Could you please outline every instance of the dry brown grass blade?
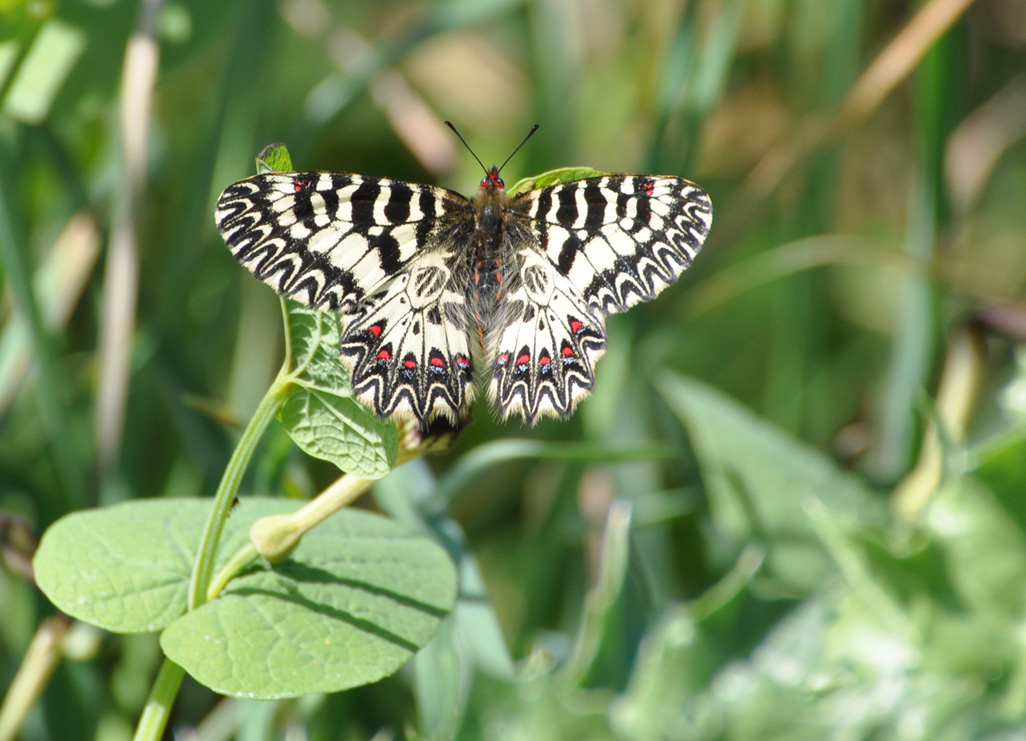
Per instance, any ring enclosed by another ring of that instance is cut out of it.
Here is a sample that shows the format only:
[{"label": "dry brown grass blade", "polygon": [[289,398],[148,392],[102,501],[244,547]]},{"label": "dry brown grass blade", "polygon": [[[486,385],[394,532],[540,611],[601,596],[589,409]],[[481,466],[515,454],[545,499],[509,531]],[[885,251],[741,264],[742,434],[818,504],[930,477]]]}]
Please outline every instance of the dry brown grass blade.
[{"label": "dry brown grass blade", "polygon": [[[79,211],[70,218],[37,270],[34,279],[36,295],[40,298],[40,309],[43,320],[51,330],[65,327],[94,270],[100,247],[100,237],[95,219],[88,211]],[[22,315],[13,315],[0,332],[0,414],[5,414],[22,386],[34,354],[30,327]]]},{"label": "dry brown grass blade", "polygon": [[115,466],[119,458],[130,372],[138,283],[138,252],[136,226],[138,208],[145,192],[146,155],[153,94],[159,58],[159,48],[155,35],[157,20],[163,0],[142,0],[138,25],[127,46],[121,83],[120,116],[124,192],[122,202],[116,214],[107,255],[100,331],[99,366],[99,386],[96,408],[95,429],[99,470],[102,478]]},{"label": "dry brown grass blade", "polygon": [[807,126],[766,154],[752,171],[743,185],[737,202],[745,211],[744,217],[750,215],[806,157],[819,148],[837,139],[867,119],[896,87],[911,74],[927,52],[968,9],[975,0],[934,0],[922,8],[878,55],[854,84],[840,107],[826,118],[809,121]]}]

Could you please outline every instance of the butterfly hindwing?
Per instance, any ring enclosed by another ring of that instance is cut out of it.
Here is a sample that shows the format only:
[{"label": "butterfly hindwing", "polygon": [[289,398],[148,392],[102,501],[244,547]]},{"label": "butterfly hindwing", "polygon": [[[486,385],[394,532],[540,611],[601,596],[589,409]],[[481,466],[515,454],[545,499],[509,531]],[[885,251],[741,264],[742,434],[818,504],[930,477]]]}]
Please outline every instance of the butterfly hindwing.
[{"label": "butterfly hindwing", "polygon": [[421,421],[442,415],[455,422],[465,414],[473,397],[473,363],[469,344],[467,307],[462,290],[467,278],[454,274],[451,266],[461,264],[445,251],[440,249],[417,258],[392,281],[386,290],[368,299],[358,311],[345,317],[345,327],[340,346],[341,358],[350,367],[353,391],[380,414],[415,417]]},{"label": "butterfly hindwing", "polygon": [[469,202],[459,194],[441,188],[347,173],[315,172],[258,174],[229,186],[218,199],[215,216],[219,230],[237,260],[280,294],[317,308],[345,311],[354,311],[363,299],[386,284],[440,232],[455,222],[473,217]]},{"label": "butterfly hindwing", "polygon": [[603,319],[591,309],[580,294],[538,249],[537,243],[528,241],[522,248],[505,298],[506,314],[491,334],[490,355],[494,360],[489,393],[502,418],[518,413],[524,420],[532,422],[545,415],[570,416],[577,402],[589,393],[594,381],[594,365],[605,350],[605,332]]}]

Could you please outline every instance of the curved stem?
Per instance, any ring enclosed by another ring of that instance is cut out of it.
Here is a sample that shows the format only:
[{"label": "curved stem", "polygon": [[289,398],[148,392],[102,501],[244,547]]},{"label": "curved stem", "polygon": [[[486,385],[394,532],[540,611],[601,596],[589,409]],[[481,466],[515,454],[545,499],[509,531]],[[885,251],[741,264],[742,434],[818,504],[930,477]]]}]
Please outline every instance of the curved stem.
[{"label": "curved stem", "polygon": [[282,404],[289,384],[278,377],[261,401],[242,436],[226,468],[215,496],[213,508],[201,538],[190,584],[188,609],[192,611],[206,602],[213,573],[214,561],[221,534],[238,490],[244,473],[261,437]]},{"label": "curved stem", "polygon": [[251,542],[258,553],[272,563],[285,559],[299,543],[304,534],[336,512],[351,503],[373,485],[374,481],[355,477],[349,474],[344,474],[308,504],[291,514],[266,516],[256,521],[250,529]]},{"label": "curved stem", "polygon": [[241,571],[259,558],[260,554],[251,541],[240,548],[214,576],[207,590],[207,601],[212,601],[218,597],[230,581],[236,577]]}]

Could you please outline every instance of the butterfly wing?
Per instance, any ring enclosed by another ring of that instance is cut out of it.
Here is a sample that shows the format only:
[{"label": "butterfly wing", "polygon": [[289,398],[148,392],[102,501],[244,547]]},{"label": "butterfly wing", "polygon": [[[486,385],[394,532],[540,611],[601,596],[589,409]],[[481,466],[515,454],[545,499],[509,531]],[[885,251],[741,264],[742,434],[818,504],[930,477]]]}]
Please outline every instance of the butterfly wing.
[{"label": "butterfly wing", "polygon": [[472,395],[467,313],[461,285],[455,246],[470,239],[467,230],[473,228],[473,209],[463,196],[441,188],[348,173],[295,172],[258,175],[232,184],[221,194],[214,212],[218,228],[236,259],[280,294],[320,309],[341,311],[345,324],[340,347],[342,358],[350,368],[355,395],[383,416],[396,415],[425,421],[440,414],[455,420],[466,412]]},{"label": "butterfly wing", "polygon": [[604,314],[621,313],[639,302],[653,300],[666,286],[673,284],[698,253],[711,227],[713,205],[704,190],[692,182],[676,177],[618,175],[589,179],[532,191],[515,200],[510,211],[522,214],[532,227],[541,248],[556,267],[581,293],[590,305]]},{"label": "butterfly wing", "polygon": [[468,331],[470,320],[464,290],[468,277],[461,268],[467,261],[458,259],[457,250],[461,243],[450,236],[438,238],[438,249],[430,249],[413,261],[383,291],[364,303],[358,311],[346,317],[346,327],[340,346],[342,358],[351,368],[353,391],[370,404],[379,414],[413,417],[424,423],[436,416],[443,416],[454,422],[466,414],[473,397],[473,373]]},{"label": "butterfly wing", "polygon": [[446,189],[354,174],[326,172],[292,172],[257,175],[232,184],[219,197],[215,211],[216,225],[237,260],[280,294],[317,308],[352,312],[366,298],[393,278],[431,242],[432,236],[472,212],[466,198]]},{"label": "butterfly wing", "polygon": [[577,402],[586,396],[594,383],[594,365],[605,350],[605,331],[603,317],[592,309],[571,282],[559,273],[538,247],[533,235],[526,233],[519,242],[523,246],[513,259],[516,269],[507,272],[507,285],[501,317],[485,343],[494,362],[488,393],[503,419],[517,413],[526,421],[532,423],[542,416],[570,416]]},{"label": "butterfly wing", "polygon": [[713,209],[707,194],[699,186],[677,177],[619,175],[588,179],[531,191],[514,199],[508,207],[508,241],[520,269],[511,271],[517,283],[509,286],[500,326],[492,332],[489,354],[496,360],[489,392],[503,417],[518,413],[529,423],[544,415],[567,417],[594,384],[594,366],[605,349],[604,316],[652,299],[689,267],[710,230]]}]

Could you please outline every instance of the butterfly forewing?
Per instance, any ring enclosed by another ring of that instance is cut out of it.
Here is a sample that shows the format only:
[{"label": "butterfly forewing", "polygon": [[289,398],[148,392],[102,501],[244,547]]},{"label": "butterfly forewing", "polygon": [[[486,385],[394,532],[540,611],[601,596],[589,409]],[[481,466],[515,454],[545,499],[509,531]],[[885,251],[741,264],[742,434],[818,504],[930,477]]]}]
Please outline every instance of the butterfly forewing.
[{"label": "butterfly forewing", "polygon": [[215,216],[220,231],[236,259],[279,293],[316,308],[349,312],[401,271],[412,258],[433,244],[435,235],[451,223],[473,218],[469,202],[459,194],[440,188],[354,174],[322,172],[267,173],[242,180],[228,187],[218,199]]},{"label": "butterfly forewing", "polygon": [[711,226],[712,208],[707,194],[698,185],[677,177],[617,175],[590,179],[529,192],[511,203],[511,212],[528,221],[542,249],[562,275],[566,276],[595,309],[605,314],[622,312],[639,302],[653,299],[688,267],[698,252]]},{"label": "butterfly forewing", "polygon": [[[595,364],[606,348],[604,316],[654,298],[691,264],[710,228],[713,208],[700,187],[680,178],[624,175],[600,177],[537,189],[508,200],[494,167],[473,202],[445,189],[361,175],[319,172],[265,174],[230,185],[218,200],[216,215],[218,227],[237,260],[280,293],[319,308],[341,311],[345,324],[339,353],[351,371],[354,393],[381,414],[427,421],[439,415],[455,420],[467,415],[473,396],[475,344],[482,350],[491,378],[488,391],[501,416],[518,415],[530,423],[546,415],[567,417],[593,386]],[[471,341],[471,327],[476,321],[480,340]]]}]

